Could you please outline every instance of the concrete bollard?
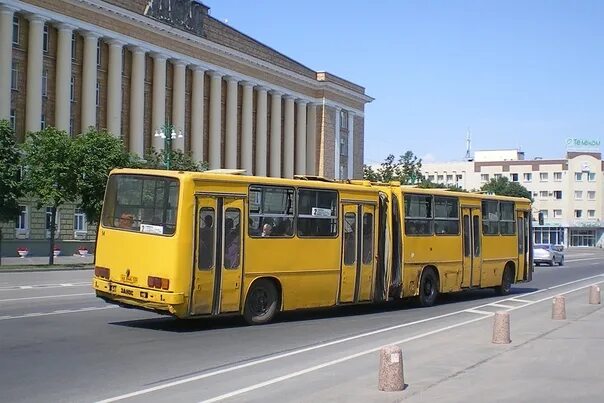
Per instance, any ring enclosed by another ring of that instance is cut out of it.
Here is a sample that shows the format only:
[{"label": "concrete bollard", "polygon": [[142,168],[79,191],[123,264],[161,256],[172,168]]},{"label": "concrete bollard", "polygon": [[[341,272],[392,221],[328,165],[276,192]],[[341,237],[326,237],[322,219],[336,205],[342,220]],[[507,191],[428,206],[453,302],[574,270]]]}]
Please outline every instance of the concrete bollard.
[{"label": "concrete bollard", "polygon": [[392,392],[404,390],[403,362],[402,351],[400,347],[395,345],[381,347],[380,354],[379,383],[378,387],[380,391]]},{"label": "concrete bollard", "polygon": [[589,300],[589,304],[601,304],[601,300],[600,287],[596,285],[592,285],[590,288]]},{"label": "concrete bollard", "polygon": [[566,318],[565,301],[565,297],[562,295],[558,295],[553,298],[552,303],[552,319],[555,320],[565,320]]},{"label": "concrete bollard", "polygon": [[500,311],[495,313],[494,319],[492,343],[495,344],[507,344],[511,343],[510,332],[510,316],[509,312]]}]

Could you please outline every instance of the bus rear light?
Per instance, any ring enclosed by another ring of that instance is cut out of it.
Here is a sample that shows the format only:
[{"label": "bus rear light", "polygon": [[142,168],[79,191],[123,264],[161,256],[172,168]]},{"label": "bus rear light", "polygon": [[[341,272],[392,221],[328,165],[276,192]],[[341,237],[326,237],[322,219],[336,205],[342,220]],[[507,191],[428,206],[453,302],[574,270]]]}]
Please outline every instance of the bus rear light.
[{"label": "bus rear light", "polygon": [[162,278],[150,276],[148,278],[148,283],[147,283],[149,288],[153,288],[167,290],[169,289],[169,279]]},{"label": "bus rear light", "polygon": [[100,277],[108,280],[110,277],[110,271],[108,268],[100,267],[95,267],[95,275],[96,277]]}]

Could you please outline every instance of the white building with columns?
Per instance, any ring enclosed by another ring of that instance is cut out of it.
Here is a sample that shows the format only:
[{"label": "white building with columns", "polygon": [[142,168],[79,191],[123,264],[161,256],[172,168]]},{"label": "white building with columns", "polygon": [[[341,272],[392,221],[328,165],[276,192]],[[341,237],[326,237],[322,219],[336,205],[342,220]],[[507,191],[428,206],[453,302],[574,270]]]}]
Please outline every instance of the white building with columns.
[{"label": "white building with columns", "polygon": [[[365,104],[372,101],[361,86],[326,72],[314,71],[210,16],[208,7],[193,0],[53,0],[0,0],[0,119],[10,119],[20,142],[27,133],[50,125],[78,136],[89,127],[104,128],[122,139],[130,151],[142,155],[152,149],[160,150],[165,143],[152,135],[167,122],[185,134],[172,145],[197,159],[208,162],[210,168],[241,168],[253,175],[280,177],[315,175],[338,179],[362,178]],[[43,219],[44,213],[26,205],[28,211],[17,235],[28,239],[43,238],[44,227],[36,228],[36,213]],[[65,224],[59,231],[60,239],[72,239],[79,232]]]}]

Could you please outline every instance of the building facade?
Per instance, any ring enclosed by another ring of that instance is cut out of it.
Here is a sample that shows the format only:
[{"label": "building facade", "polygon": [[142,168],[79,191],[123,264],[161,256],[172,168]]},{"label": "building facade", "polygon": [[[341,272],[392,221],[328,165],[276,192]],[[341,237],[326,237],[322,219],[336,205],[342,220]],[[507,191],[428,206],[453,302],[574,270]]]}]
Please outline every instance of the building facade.
[{"label": "building facade", "polygon": [[[164,148],[164,140],[153,135],[168,122],[185,135],[173,142],[173,146],[209,164],[210,169],[228,168],[245,169],[248,174],[289,178],[295,175],[316,175],[337,179],[362,178],[365,104],[372,101],[363,87],[326,72],[314,71],[212,17],[207,6],[192,0],[55,0],[0,0],[0,119],[9,119],[20,142],[26,134],[51,125],[77,136],[89,127],[104,128],[122,139],[129,150],[142,156],[147,150]],[[11,226],[3,227],[5,236],[33,240],[45,232],[44,228],[34,228],[45,220],[46,211],[26,202],[24,214]],[[61,215],[70,217],[72,230],[59,231],[59,237],[66,241],[75,239],[78,215],[73,205]]]},{"label": "building facade", "polygon": [[[551,243],[571,246],[602,247],[604,243],[604,179],[603,175],[604,167],[600,151],[596,148],[569,148],[565,159],[538,159],[524,160],[524,153],[514,150],[506,150],[483,152],[477,151],[472,161],[438,163],[425,163],[422,168],[426,178],[438,183],[458,186],[467,190],[476,190],[492,179],[505,177],[526,187],[532,194],[534,200],[533,213],[536,243]],[[539,215],[542,215],[542,224],[539,223]]]}]

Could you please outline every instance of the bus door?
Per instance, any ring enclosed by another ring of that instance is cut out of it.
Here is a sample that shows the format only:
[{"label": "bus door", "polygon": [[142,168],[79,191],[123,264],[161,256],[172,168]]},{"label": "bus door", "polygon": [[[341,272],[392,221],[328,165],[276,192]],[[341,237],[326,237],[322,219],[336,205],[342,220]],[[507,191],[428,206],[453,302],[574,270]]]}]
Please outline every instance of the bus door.
[{"label": "bus door", "polygon": [[196,245],[195,262],[192,286],[190,314],[194,315],[211,314],[216,315],[220,313],[235,312],[240,311],[243,256],[243,236],[242,227],[243,223],[244,199],[240,197],[232,197],[205,195],[196,197]]},{"label": "bus door", "polygon": [[462,287],[466,288],[476,286],[480,286],[481,270],[482,265],[481,248],[481,213],[479,208],[462,208],[463,246],[463,264]]},{"label": "bus door", "polygon": [[360,204],[343,204],[342,252],[339,301],[343,303],[348,302],[369,301],[371,297],[374,271],[374,267],[375,215],[375,206]]},{"label": "bus door", "polygon": [[516,273],[516,281],[522,281],[528,279],[527,275],[530,271],[529,255],[528,240],[529,230],[528,226],[530,218],[527,212],[523,211],[518,211],[517,213],[518,257],[518,269]]}]

